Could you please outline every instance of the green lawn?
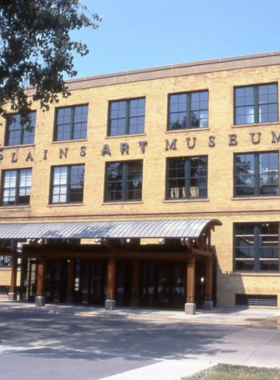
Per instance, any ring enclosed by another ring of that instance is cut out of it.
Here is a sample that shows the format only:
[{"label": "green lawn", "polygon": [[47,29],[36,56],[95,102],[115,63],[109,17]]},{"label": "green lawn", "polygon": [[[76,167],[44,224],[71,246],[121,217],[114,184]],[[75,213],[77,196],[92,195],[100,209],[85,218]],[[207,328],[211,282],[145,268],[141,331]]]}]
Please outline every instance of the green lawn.
[{"label": "green lawn", "polygon": [[182,378],[182,380],[280,380],[280,368],[273,368],[251,367],[232,365],[220,364],[207,370],[202,371],[199,373],[192,376]]}]

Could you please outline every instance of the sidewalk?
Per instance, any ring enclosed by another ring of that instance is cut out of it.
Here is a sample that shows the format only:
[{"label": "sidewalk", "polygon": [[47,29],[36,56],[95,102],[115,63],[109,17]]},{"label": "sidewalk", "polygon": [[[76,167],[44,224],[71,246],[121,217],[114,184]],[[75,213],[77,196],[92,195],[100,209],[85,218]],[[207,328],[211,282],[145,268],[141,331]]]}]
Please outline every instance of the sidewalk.
[{"label": "sidewalk", "polygon": [[[25,379],[37,379],[39,372],[42,379],[69,379],[68,369],[81,371],[79,360],[71,361],[71,355],[80,359],[84,369],[88,368],[87,375],[97,368],[103,368],[105,360],[107,366],[114,368],[111,376],[87,377],[87,379],[120,380],[178,380],[220,363],[268,367],[279,367],[280,359],[280,309],[256,308],[247,309],[235,308],[215,308],[211,311],[198,310],[195,315],[185,315],[183,311],[134,308],[117,309],[113,311],[106,311],[102,308],[79,305],[57,304],[48,304],[44,307],[36,307],[34,303],[12,302],[1,299],[0,304],[0,311],[6,311],[9,316],[14,311],[22,317],[21,336],[28,326],[36,338],[32,344],[10,343],[4,340],[2,347],[2,367],[6,366],[6,373],[12,375],[10,362],[18,363],[17,372],[22,373],[25,364],[33,370]],[[68,331],[62,328],[60,338],[57,338],[56,323],[47,326],[49,330],[42,335],[40,325],[46,320],[54,320],[65,327],[60,321],[64,321],[73,327],[73,320],[75,327],[69,341]],[[136,345],[136,351],[126,351],[127,347],[133,347],[135,334],[139,337],[139,332],[132,330],[139,321],[142,330],[153,331],[155,341],[148,332]],[[164,345],[169,344],[168,348],[158,355],[158,345]],[[56,377],[50,377],[52,367],[56,368]],[[125,362],[137,363],[135,367],[125,366]],[[86,326],[91,326],[91,317],[93,317],[92,331],[88,332]],[[9,380],[20,379],[19,377],[2,377]],[[117,325],[117,335],[110,336]],[[76,330],[80,324],[84,328]],[[28,311],[31,317],[29,325]],[[38,318],[34,317],[34,312],[38,314]],[[82,338],[83,345],[79,346]],[[166,338],[163,334],[169,334]],[[20,360],[24,355],[24,361]]]},{"label": "sidewalk", "polygon": [[143,319],[170,322],[174,321],[202,323],[242,325],[247,326],[263,328],[275,328],[280,330],[280,309],[272,308],[214,308],[212,311],[199,309],[195,315],[186,315],[183,310],[170,310],[138,308],[118,308],[112,311],[105,311],[105,308],[83,305],[61,304],[48,304],[44,307],[40,308],[31,303],[16,301],[12,302],[4,299],[0,299],[0,308],[5,307],[10,307],[18,309],[52,313],[70,313],[75,315],[98,316],[108,316],[132,319]]}]

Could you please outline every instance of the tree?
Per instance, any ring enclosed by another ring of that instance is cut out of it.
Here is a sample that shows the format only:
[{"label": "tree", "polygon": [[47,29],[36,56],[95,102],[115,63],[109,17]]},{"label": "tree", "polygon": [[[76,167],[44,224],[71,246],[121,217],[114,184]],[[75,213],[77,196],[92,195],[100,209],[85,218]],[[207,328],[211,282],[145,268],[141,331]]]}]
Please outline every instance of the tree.
[{"label": "tree", "polygon": [[[0,0],[0,115],[7,118],[8,114],[5,108],[9,105],[13,111],[21,114],[23,121],[28,119],[28,113],[33,102],[38,100],[43,110],[48,110],[50,104],[58,102],[58,93],[67,98],[70,94],[63,78],[63,73],[73,78],[77,73],[74,69],[73,59],[75,51],[82,56],[88,54],[88,49],[86,45],[71,39],[70,34],[72,30],[84,27],[98,28],[98,22],[102,20],[99,15],[90,13],[87,8],[77,0]],[[24,87],[29,85],[34,88],[33,95],[29,98]]]}]

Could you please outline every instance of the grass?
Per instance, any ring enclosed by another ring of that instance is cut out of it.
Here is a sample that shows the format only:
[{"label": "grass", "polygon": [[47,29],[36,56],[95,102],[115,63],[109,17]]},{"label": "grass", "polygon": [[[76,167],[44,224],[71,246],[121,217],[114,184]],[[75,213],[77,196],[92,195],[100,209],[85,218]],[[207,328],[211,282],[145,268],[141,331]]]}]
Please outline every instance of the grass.
[{"label": "grass", "polygon": [[202,371],[197,374],[187,377],[182,378],[182,380],[280,380],[280,369],[276,368],[251,367],[234,365],[220,364],[206,370]]}]

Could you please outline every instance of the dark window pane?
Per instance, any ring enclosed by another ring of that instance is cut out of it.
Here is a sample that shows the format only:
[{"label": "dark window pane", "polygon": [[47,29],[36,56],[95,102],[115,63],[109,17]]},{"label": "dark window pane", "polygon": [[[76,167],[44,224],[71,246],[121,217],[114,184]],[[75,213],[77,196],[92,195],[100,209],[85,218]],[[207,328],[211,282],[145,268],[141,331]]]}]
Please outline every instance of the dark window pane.
[{"label": "dark window pane", "polygon": [[278,88],[277,84],[269,84],[267,85],[259,85],[239,88],[235,89],[235,124],[247,124],[258,123],[273,122],[278,121]]},{"label": "dark window pane", "polygon": [[168,129],[171,130],[183,129],[198,128],[204,128],[208,127],[208,91],[199,92],[189,93],[182,94],[170,95],[169,100],[169,116]]},{"label": "dark window pane", "polygon": [[202,156],[198,157],[184,158],[184,157],[168,159],[167,164],[167,172],[166,195],[167,199],[194,198],[207,198],[207,157]]},{"label": "dark window pane", "polygon": [[105,201],[119,201],[142,200],[142,161],[132,161],[130,162],[120,162],[108,163],[106,169],[106,188]]},{"label": "dark window pane", "polygon": [[264,223],[260,224],[256,223],[257,224],[236,224],[234,228],[235,242],[235,250],[234,254],[235,262],[235,270],[248,271],[279,271],[279,223]]},{"label": "dark window pane", "polygon": [[139,99],[135,99],[124,101],[115,101],[110,103],[109,133],[110,136],[114,136],[118,135],[129,134],[144,133],[145,115],[145,98],[141,98]]},{"label": "dark window pane", "polygon": [[30,144],[34,143],[35,130],[36,120],[36,112],[32,112],[28,115],[29,117],[28,121],[24,122],[21,117],[17,114],[15,115],[11,115],[7,121],[6,128],[6,138],[5,145],[9,146],[25,144]]},{"label": "dark window pane", "polygon": [[86,138],[87,134],[87,127],[88,109],[88,105],[82,106],[77,106],[61,108],[57,110],[56,117],[56,140],[59,141]]}]

